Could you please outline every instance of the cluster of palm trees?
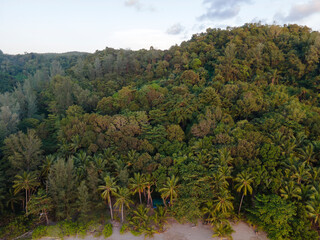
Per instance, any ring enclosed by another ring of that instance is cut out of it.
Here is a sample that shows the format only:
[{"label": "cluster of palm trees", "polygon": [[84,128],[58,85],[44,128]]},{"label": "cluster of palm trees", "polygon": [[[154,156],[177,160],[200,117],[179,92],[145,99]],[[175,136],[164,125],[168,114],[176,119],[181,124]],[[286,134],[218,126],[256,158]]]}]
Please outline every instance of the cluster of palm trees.
[{"label": "cluster of palm trees", "polygon": [[[150,174],[146,174],[134,173],[134,177],[129,179],[129,188],[118,186],[115,178],[108,175],[104,178],[104,184],[98,187],[99,190],[102,191],[101,196],[106,202],[109,207],[111,219],[112,220],[114,219],[113,210],[114,205],[121,213],[121,222],[125,221],[124,220],[124,207],[130,208],[133,203],[131,199],[131,195],[138,193],[140,205],[142,204],[142,195],[144,195],[146,199],[147,206],[152,208],[153,204],[152,195],[153,190],[150,189],[156,184],[155,180]],[[170,199],[169,203],[171,207],[178,196],[178,184],[179,178],[172,176],[167,178],[166,182],[159,190],[165,206],[168,198]],[[114,204],[112,202],[112,197],[116,198]]]}]

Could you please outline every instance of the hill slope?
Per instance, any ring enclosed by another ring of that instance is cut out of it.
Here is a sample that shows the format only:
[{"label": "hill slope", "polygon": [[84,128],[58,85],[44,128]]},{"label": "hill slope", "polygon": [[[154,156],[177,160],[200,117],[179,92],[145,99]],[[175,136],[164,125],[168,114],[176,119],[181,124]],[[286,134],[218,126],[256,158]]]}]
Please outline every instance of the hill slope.
[{"label": "hill slope", "polygon": [[[46,210],[48,217],[55,220],[76,219],[81,222],[95,212],[106,213],[98,188],[114,179],[119,189],[118,194],[113,194],[112,203],[131,190],[135,195],[125,197],[135,211],[143,190],[146,198],[143,202],[150,205],[151,197],[169,202],[168,210],[176,219],[194,221],[200,218],[213,223],[217,227],[228,227],[227,219],[234,218],[238,213],[252,223],[260,226],[267,232],[270,239],[317,239],[319,226],[320,134],[319,84],[320,78],[320,34],[306,27],[248,24],[238,28],[218,29],[208,29],[206,33],[194,35],[191,40],[163,51],[153,49],[136,51],[107,49],[91,54],[71,57],[63,67],[56,63],[51,65],[51,69],[42,69],[35,63],[35,69],[41,69],[29,76],[13,90],[0,95],[0,135],[3,140],[2,157],[0,161],[0,191],[2,195],[4,229],[9,229],[7,219],[21,221],[5,203],[9,201],[18,213],[25,211],[26,202],[31,203],[37,194],[51,203]],[[134,221],[136,212],[131,210],[127,217],[130,228],[146,233],[141,226],[143,220]],[[33,183],[26,195],[18,181],[28,177]],[[11,198],[13,188],[24,203],[23,207]],[[140,190],[136,186],[140,180],[144,183]],[[156,223],[148,222],[156,229],[161,228]],[[35,203],[35,215],[40,211]]]}]

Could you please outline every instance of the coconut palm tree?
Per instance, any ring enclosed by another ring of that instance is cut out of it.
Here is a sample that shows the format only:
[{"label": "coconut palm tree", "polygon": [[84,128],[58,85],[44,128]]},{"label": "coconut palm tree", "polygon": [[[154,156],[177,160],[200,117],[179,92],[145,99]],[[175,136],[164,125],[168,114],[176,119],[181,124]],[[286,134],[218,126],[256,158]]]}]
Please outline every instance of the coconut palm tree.
[{"label": "coconut palm tree", "polygon": [[177,184],[179,180],[179,178],[172,175],[170,179],[170,177],[167,177],[167,180],[165,184],[165,185],[158,191],[162,193],[161,196],[163,198],[164,202],[165,206],[166,204],[165,202],[169,196],[170,198],[170,206],[174,205],[173,204],[173,200],[177,198],[178,197],[178,193],[177,190],[178,186]]},{"label": "coconut palm tree", "polygon": [[153,177],[152,178],[151,174],[146,174],[145,179],[143,180],[145,180],[144,184],[147,190],[147,205],[152,206],[153,204],[153,202],[151,194],[152,193],[151,188],[155,183],[155,181]]},{"label": "coconut palm tree", "polygon": [[124,207],[130,208],[130,204],[134,203],[130,199],[130,193],[129,189],[120,187],[116,193],[115,192],[116,200],[116,201],[114,205],[118,207],[121,212],[121,220],[122,224],[124,220]]},{"label": "coconut palm tree", "polygon": [[318,224],[319,228],[320,226],[320,195],[318,194],[316,194],[311,201],[308,202],[306,207],[308,212],[309,217],[312,218],[315,224]]},{"label": "coconut palm tree", "polygon": [[137,193],[138,191],[139,196],[140,204],[142,204],[142,200],[141,195],[144,191],[145,187],[145,184],[144,175],[142,175],[139,173],[134,173],[134,177],[129,179],[130,184],[129,187],[133,192],[133,194]]},{"label": "coconut palm tree", "polygon": [[21,175],[17,175],[15,176],[15,180],[13,181],[14,185],[13,186],[15,195],[20,192],[20,191],[25,190],[25,194],[26,212],[28,215],[28,202],[31,194],[31,190],[34,190],[39,184],[38,180],[34,173],[28,172],[23,172],[23,174]]},{"label": "coconut palm tree", "polygon": [[213,231],[216,233],[211,237],[220,237],[221,240],[224,238],[231,240],[233,239],[231,235],[234,231],[228,222],[220,222],[222,223],[218,223],[213,227]]},{"label": "coconut palm tree", "polygon": [[158,206],[155,210],[155,215],[153,216],[154,222],[158,225],[159,229],[159,231],[163,231],[163,227],[167,222],[167,212],[166,208],[165,208],[162,206]]},{"label": "coconut palm tree", "polygon": [[240,215],[241,208],[244,196],[246,196],[248,192],[251,194],[252,194],[252,186],[251,186],[254,180],[253,176],[249,173],[247,171],[239,173],[235,179],[236,182],[238,182],[235,187],[236,187],[237,192],[242,192],[242,195],[239,207],[238,214]]},{"label": "coconut palm tree", "polygon": [[295,182],[291,181],[290,182],[286,182],[284,187],[280,189],[280,194],[284,199],[288,199],[291,200],[295,198],[299,200],[301,199],[300,193],[301,195],[301,190],[299,186],[297,186]]},{"label": "coconut palm tree", "polygon": [[304,162],[308,165],[312,165],[312,163],[316,161],[316,154],[314,150],[314,147],[312,143],[309,144],[309,145],[304,148],[302,148],[298,149],[300,154],[299,153],[300,158],[304,160]]},{"label": "coconut palm tree", "polygon": [[20,197],[22,196],[16,196],[14,193],[13,189],[9,189],[9,191],[6,198],[7,198],[6,206],[11,208],[12,212],[15,212],[15,207],[16,203],[17,203],[21,200]]},{"label": "coconut palm tree", "polygon": [[111,195],[113,195],[115,194],[117,190],[116,186],[116,182],[114,178],[107,175],[104,179],[105,182],[104,185],[99,186],[99,188],[98,189],[102,191],[101,196],[106,201],[109,206],[111,218],[113,221],[113,212],[112,208]]},{"label": "coconut palm tree", "polygon": [[298,168],[294,167],[294,172],[295,172],[292,176],[292,178],[297,180],[297,182],[299,185],[303,182],[309,181],[311,177],[310,170],[306,168],[305,163],[305,162],[301,164]]},{"label": "coconut palm tree", "polygon": [[314,194],[314,190],[311,185],[303,185],[303,183],[300,187],[300,196],[303,203],[304,201],[304,203],[309,201],[313,195]]},{"label": "coconut palm tree", "polygon": [[222,191],[214,202],[216,204],[215,207],[216,211],[221,211],[223,213],[228,213],[228,212],[233,210],[234,208],[232,202],[232,201],[234,198],[230,195],[229,191],[225,189],[225,190]]}]

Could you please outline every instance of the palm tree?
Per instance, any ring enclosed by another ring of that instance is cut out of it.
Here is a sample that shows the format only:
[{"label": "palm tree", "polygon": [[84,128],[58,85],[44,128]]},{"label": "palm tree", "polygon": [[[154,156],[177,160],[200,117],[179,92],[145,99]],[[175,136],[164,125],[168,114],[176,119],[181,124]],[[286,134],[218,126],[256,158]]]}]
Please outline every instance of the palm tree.
[{"label": "palm tree", "polygon": [[113,177],[110,177],[109,175],[104,178],[105,184],[99,187],[98,189],[102,191],[101,196],[106,201],[109,206],[111,218],[112,221],[113,219],[113,213],[112,208],[111,195],[116,193],[117,189],[116,186],[116,182]]},{"label": "palm tree", "polygon": [[89,165],[91,157],[87,155],[87,153],[83,151],[78,152],[74,158],[74,164],[76,168],[77,175],[79,178],[81,180],[85,178],[87,174],[87,169]]},{"label": "palm tree", "polygon": [[229,185],[228,180],[227,182],[228,177],[224,175],[224,173],[220,171],[218,171],[213,174],[213,185],[215,189],[215,192],[218,193],[222,191],[228,187]]},{"label": "palm tree", "polygon": [[101,175],[105,170],[107,163],[107,161],[102,154],[96,154],[92,157],[92,161],[91,163],[93,167],[94,165],[94,168],[98,173],[100,177]]},{"label": "palm tree", "polygon": [[138,192],[139,196],[140,204],[142,204],[141,193],[144,192],[145,186],[145,184],[144,175],[142,175],[139,173],[134,173],[134,178],[130,178],[129,182],[130,182],[129,188],[130,187],[134,194]]},{"label": "palm tree", "polygon": [[239,173],[235,179],[236,182],[238,182],[236,185],[237,192],[243,192],[240,203],[239,208],[238,215],[240,215],[241,208],[244,196],[246,196],[248,192],[251,194],[252,194],[252,189],[253,191],[251,184],[252,184],[254,180],[253,176],[251,176],[251,174],[246,171],[244,172]]},{"label": "palm tree", "polygon": [[158,191],[162,193],[161,196],[163,198],[165,206],[166,204],[165,202],[168,197],[170,197],[170,206],[174,205],[173,204],[173,200],[177,198],[178,196],[177,190],[178,186],[177,184],[179,180],[179,178],[172,175],[170,179],[168,176],[165,185]]},{"label": "palm tree", "polygon": [[228,239],[232,240],[233,239],[231,235],[234,231],[228,222],[220,222],[222,223],[217,223],[213,228],[213,229],[215,233],[212,237],[220,237],[221,240],[225,237]]},{"label": "palm tree", "polygon": [[305,168],[305,162],[303,163],[296,169],[296,167],[293,167],[295,172],[292,176],[293,179],[296,179],[298,184],[300,185],[302,182],[302,181],[306,182],[307,181],[311,178],[310,170]]},{"label": "palm tree", "polygon": [[167,211],[164,207],[160,206],[158,206],[155,210],[155,214],[153,218],[155,223],[158,224],[160,232],[161,231],[163,231],[163,227],[167,222]]},{"label": "palm tree", "polygon": [[299,186],[296,186],[295,182],[291,181],[288,183],[286,182],[284,187],[280,189],[280,195],[285,199],[293,200],[291,199],[295,198],[299,200],[300,199],[301,199],[300,193],[301,195],[301,190]]},{"label": "palm tree", "polygon": [[312,218],[315,224],[318,224],[319,228],[320,226],[320,195],[318,194],[316,194],[312,200],[308,202],[306,207],[308,212],[309,217]]},{"label": "palm tree", "polygon": [[155,184],[154,178],[150,175],[152,174],[146,174],[145,179],[144,178],[145,182],[144,184],[147,189],[147,205],[152,206],[153,204],[153,202],[151,194],[154,191],[151,191],[151,187]]},{"label": "palm tree", "polygon": [[15,213],[15,204],[19,202],[21,200],[19,195],[18,197],[13,193],[15,192],[11,189],[10,188],[7,196],[7,200],[6,204],[8,208],[10,205],[10,207],[13,213],[14,211]]},{"label": "palm tree", "polygon": [[41,166],[41,170],[40,174],[42,181],[42,182],[45,186],[46,190],[47,193],[48,191],[48,182],[47,180],[51,167],[53,164],[55,160],[55,157],[52,155],[47,155],[45,159]]},{"label": "palm tree", "polygon": [[23,174],[21,175],[17,175],[15,176],[15,180],[13,181],[14,185],[13,186],[15,195],[21,191],[21,190],[25,190],[25,196],[26,210],[27,215],[28,213],[28,202],[31,194],[31,190],[34,190],[38,185],[39,187],[39,181],[38,183],[37,178],[34,173],[28,172],[23,172]]},{"label": "palm tree", "polygon": [[116,199],[115,206],[117,206],[121,212],[121,220],[122,224],[124,220],[124,206],[127,206],[125,207],[130,208],[130,205],[128,205],[133,203],[130,199],[130,194],[129,189],[120,187],[119,189],[118,187],[118,191],[119,192],[115,193]]},{"label": "palm tree", "polygon": [[222,213],[226,213],[234,209],[232,202],[232,201],[234,198],[230,195],[229,191],[225,189],[225,190],[222,191],[214,202],[216,204],[215,207],[216,211],[221,211]]},{"label": "palm tree", "polygon": [[299,155],[301,159],[303,159],[305,163],[307,163],[309,165],[316,161],[315,156],[316,158],[316,153],[314,152],[314,148],[313,144],[310,143],[310,144],[303,149],[303,148],[298,149],[300,153]]},{"label": "palm tree", "polygon": [[311,185],[303,185],[303,183],[300,187],[300,195],[302,202],[306,202],[310,200],[314,193],[314,190]]},{"label": "palm tree", "polygon": [[133,215],[132,219],[137,220],[142,224],[146,222],[147,221],[149,216],[148,217],[150,209],[145,207],[141,204],[142,205],[139,205],[137,209],[133,211]]},{"label": "palm tree", "polygon": [[226,216],[220,212],[216,211],[216,207],[214,203],[212,201],[208,201],[202,209],[202,213],[206,216],[207,216],[206,221],[211,222],[209,223],[214,224],[216,223],[222,219],[224,219]]},{"label": "palm tree", "polygon": [[216,156],[215,161],[219,164],[217,165],[222,166],[226,165],[231,166],[233,161],[233,159],[229,150],[227,149],[229,148],[223,148],[218,150],[217,157]]}]

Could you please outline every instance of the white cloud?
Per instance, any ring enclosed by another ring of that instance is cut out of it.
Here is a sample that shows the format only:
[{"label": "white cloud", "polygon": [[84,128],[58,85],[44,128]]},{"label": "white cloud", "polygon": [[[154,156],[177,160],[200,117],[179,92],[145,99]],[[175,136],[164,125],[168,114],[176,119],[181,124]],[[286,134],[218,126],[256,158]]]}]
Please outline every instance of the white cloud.
[{"label": "white cloud", "polygon": [[297,4],[292,6],[288,15],[287,16],[283,16],[283,14],[277,13],[275,17],[284,21],[299,21],[309,17],[317,13],[320,13],[320,0],[310,0],[309,2],[301,4]]},{"label": "white cloud", "polygon": [[125,6],[130,7],[132,7],[139,11],[144,10],[150,11],[154,11],[155,9],[151,5],[149,6],[146,5],[141,3],[140,0],[126,0],[125,2]]},{"label": "white cloud", "polygon": [[126,0],[125,2],[125,6],[132,7],[136,8],[137,10],[141,10],[142,6],[139,0]]},{"label": "white cloud", "polygon": [[184,30],[185,28],[179,23],[172,25],[171,27],[167,29],[166,33],[170,34],[171,35],[176,35],[181,34]]},{"label": "white cloud", "polygon": [[232,18],[238,15],[240,11],[241,7],[240,6],[241,3],[248,3],[251,1],[249,0],[204,0],[203,3],[204,5],[208,5],[206,13],[202,15],[197,19],[201,21],[207,19],[211,20],[218,19],[227,19]]}]

